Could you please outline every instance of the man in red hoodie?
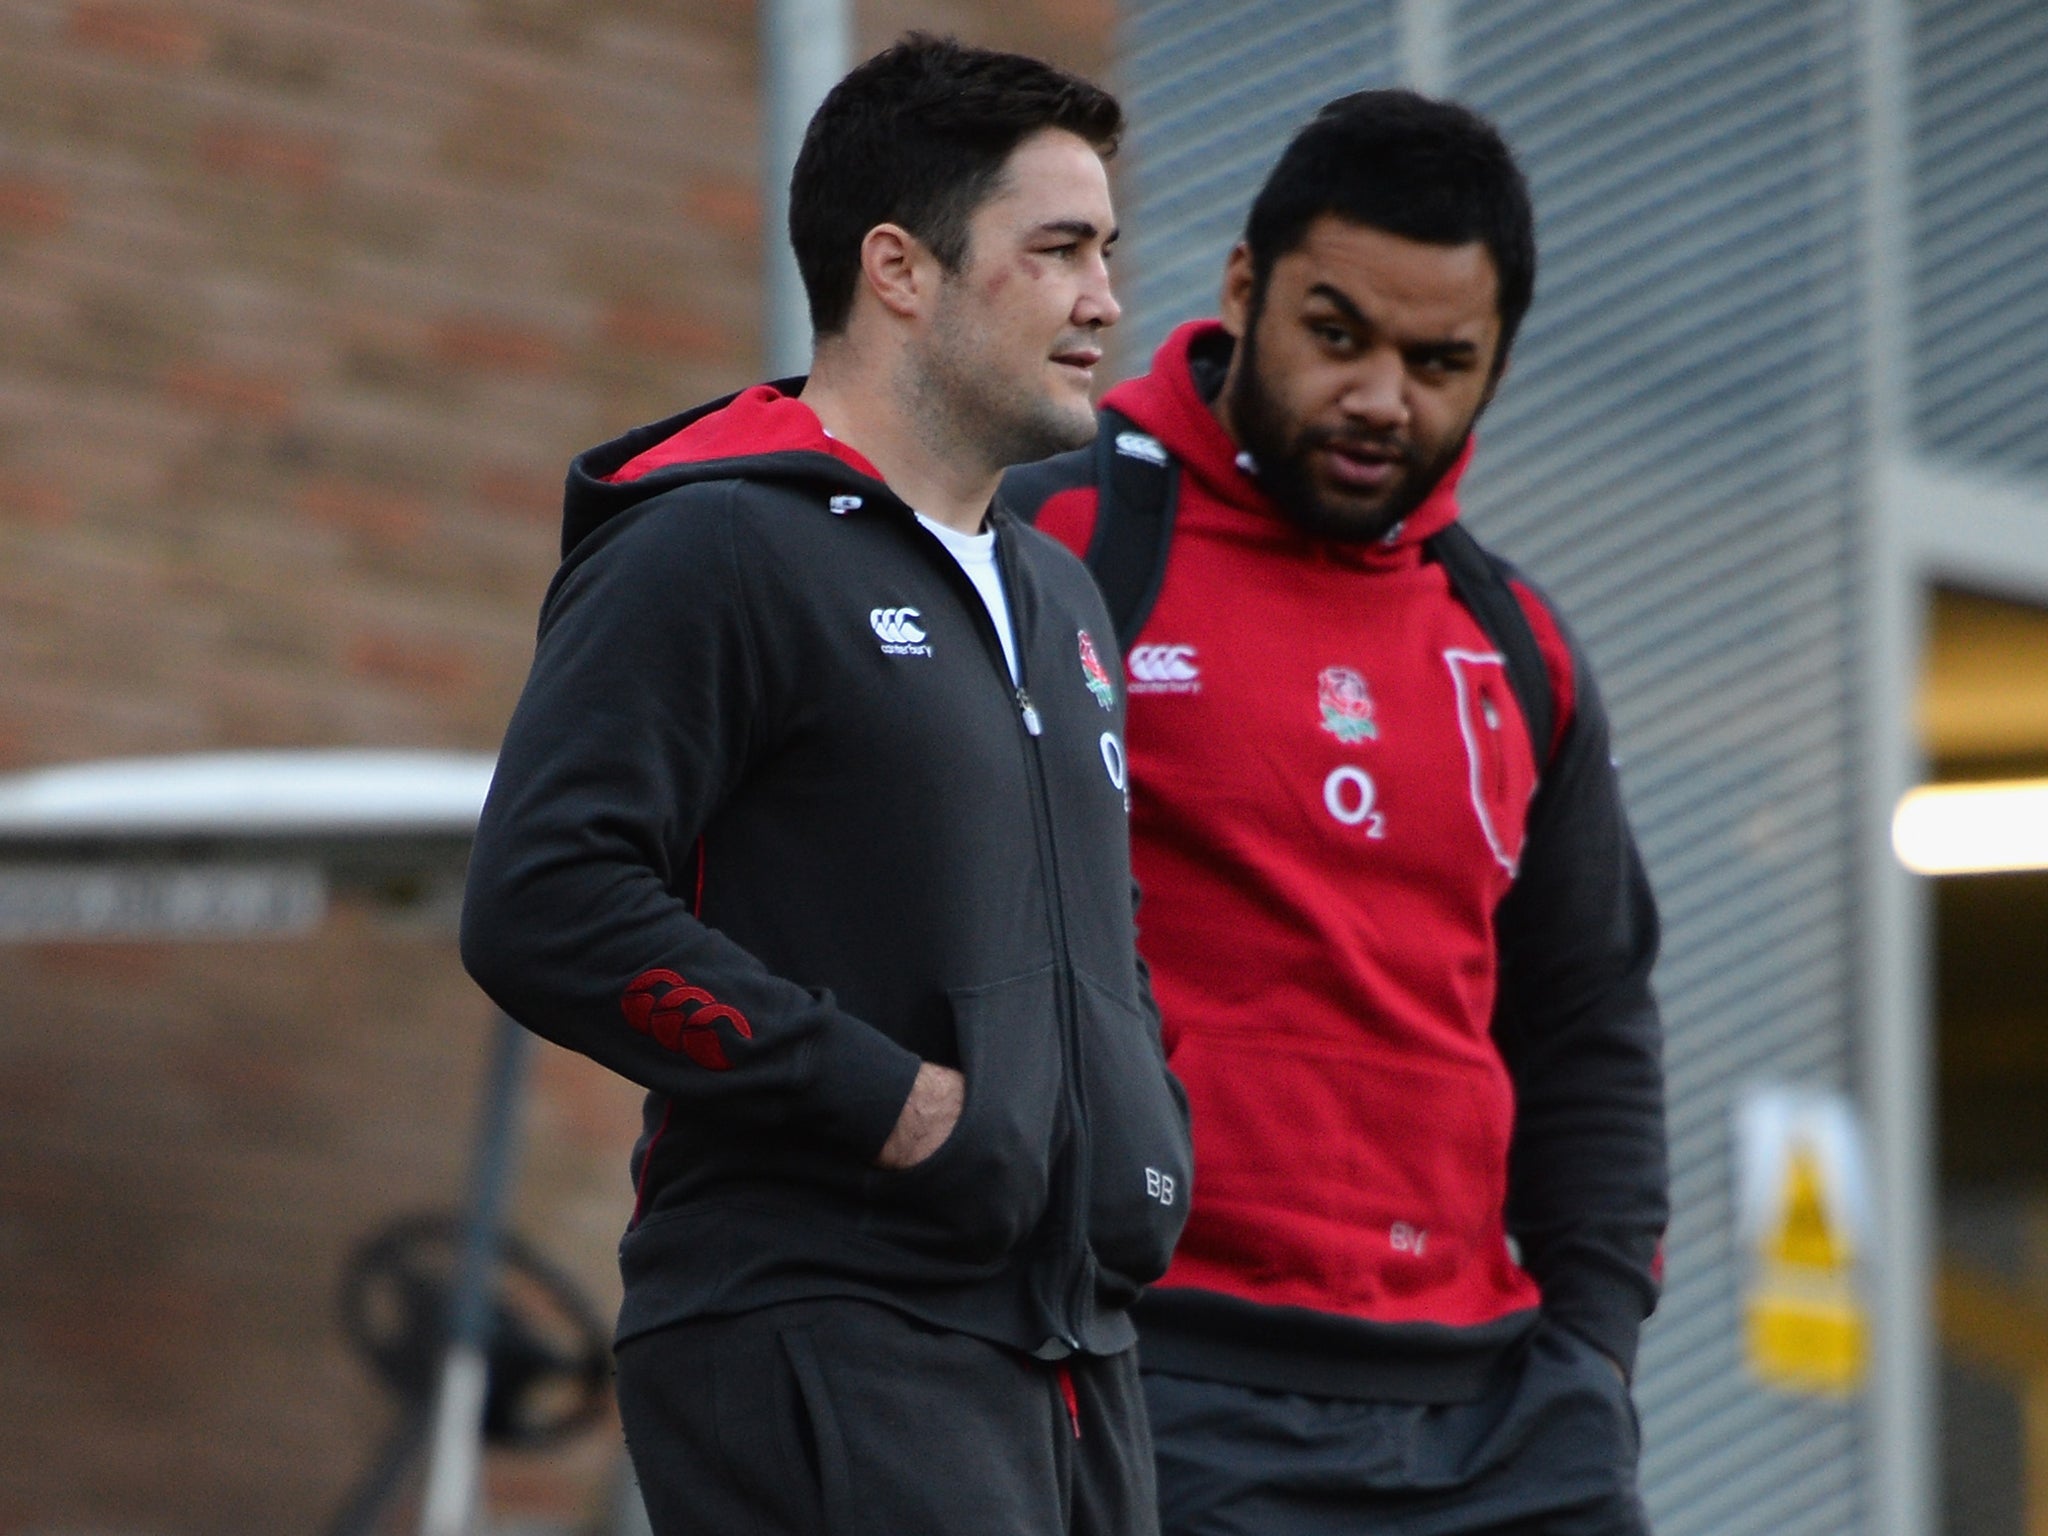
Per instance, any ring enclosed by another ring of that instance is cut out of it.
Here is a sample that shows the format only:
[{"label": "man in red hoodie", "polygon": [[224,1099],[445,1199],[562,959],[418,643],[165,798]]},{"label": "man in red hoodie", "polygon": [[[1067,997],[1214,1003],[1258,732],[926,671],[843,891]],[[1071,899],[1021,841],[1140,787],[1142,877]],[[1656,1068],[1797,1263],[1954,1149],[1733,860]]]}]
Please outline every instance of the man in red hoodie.
[{"label": "man in red hoodie", "polygon": [[462,933],[464,962],[511,1017],[645,1087],[617,1344],[620,1412],[655,1531],[838,1536],[1147,1536],[1157,1519],[1129,1304],[1164,1269],[1187,1208],[1188,1131],[1134,947],[1118,689],[1107,615],[1084,567],[1051,539],[990,510],[1003,468],[1092,438],[1091,371],[1117,312],[1104,261],[1116,229],[1104,164],[1122,121],[1112,97],[1039,61],[915,35],[852,71],[818,108],[794,170],[789,221],[817,337],[809,380],[758,386],[591,449],[569,471],[561,566],[545,598],[533,669],[507,733],[472,854]]},{"label": "man in red hoodie", "polygon": [[[1197,1162],[1192,1214],[1171,1268],[1137,1309],[1167,1536],[1642,1532],[1629,1384],[1639,1327],[1654,1303],[1667,1202],[1658,1017],[1649,984],[1658,926],[1609,755],[1607,724],[1586,663],[1543,597],[1467,543],[1508,616],[1483,623],[1443,556],[1474,423],[1497,389],[1535,281],[1533,221],[1524,181],[1497,131],[1463,107],[1389,90],[1333,101],[1295,138],[1259,194],[1225,272],[1220,321],[1184,325],[1159,350],[1150,373],[1109,392],[1103,453],[1083,452],[1013,475],[1009,492],[1077,552],[1092,549],[1103,486],[1143,464],[1176,486],[1163,571],[1123,585],[1152,599],[1128,650],[1128,758],[1143,935],[1172,1066],[1190,1095]],[[1537,706],[1524,709],[1507,631],[1518,631]]]}]

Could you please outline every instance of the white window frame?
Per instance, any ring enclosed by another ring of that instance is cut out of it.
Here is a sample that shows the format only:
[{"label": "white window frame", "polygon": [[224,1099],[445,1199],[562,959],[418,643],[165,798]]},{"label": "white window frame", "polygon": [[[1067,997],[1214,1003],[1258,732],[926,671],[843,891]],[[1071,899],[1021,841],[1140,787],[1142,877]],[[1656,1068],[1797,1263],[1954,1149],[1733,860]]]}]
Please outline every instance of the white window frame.
[{"label": "white window frame", "polygon": [[1864,897],[1861,930],[1860,1085],[1871,1134],[1883,1260],[1873,1273],[1874,1371],[1869,1399],[1868,1480],[1872,1529],[1886,1536],[1932,1536],[1938,1527],[1936,1373],[1939,1344],[1934,1299],[1936,1197],[1930,901],[1924,881],[1905,872],[1890,848],[1891,815],[1899,796],[1926,774],[1914,709],[1925,656],[1926,611],[1936,583],[1961,584],[2048,606],[2048,484],[2032,483],[1925,453],[1913,440],[1911,401],[1911,45],[1909,0],[1861,0],[1858,8],[1865,108],[1863,251],[1866,285],[1867,495],[1869,523],[1860,612],[1865,777],[1858,842]]}]

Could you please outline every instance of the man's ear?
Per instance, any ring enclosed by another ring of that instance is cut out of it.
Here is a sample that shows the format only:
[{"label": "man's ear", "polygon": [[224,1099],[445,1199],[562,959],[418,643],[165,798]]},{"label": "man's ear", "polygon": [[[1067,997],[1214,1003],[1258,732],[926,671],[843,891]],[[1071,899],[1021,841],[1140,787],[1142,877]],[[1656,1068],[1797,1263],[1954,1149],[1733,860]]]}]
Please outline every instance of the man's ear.
[{"label": "man's ear", "polygon": [[929,306],[939,275],[938,263],[928,250],[913,234],[893,223],[883,223],[869,230],[860,249],[863,281],[886,311],[900,318],[914,318]]},{"label": "man's ear", "polygon": [[1242,340],[1249,317],[1255,280],[1252,256],[1247,244],[1240,242],[1232,250],[1226,262],[1219,302],[1219,313],[1225,331],[1234,338]]}]

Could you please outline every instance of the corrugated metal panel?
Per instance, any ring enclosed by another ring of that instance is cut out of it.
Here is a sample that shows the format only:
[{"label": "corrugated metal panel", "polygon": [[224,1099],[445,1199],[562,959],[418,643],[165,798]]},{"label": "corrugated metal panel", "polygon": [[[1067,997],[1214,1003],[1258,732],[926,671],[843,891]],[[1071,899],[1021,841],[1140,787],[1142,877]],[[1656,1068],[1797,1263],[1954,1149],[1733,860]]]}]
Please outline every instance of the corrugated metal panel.
[{"label": "corrugated metal panel", "polygon": [[1761,1078],[1846,1084],[1851,1066],[1855,775],[1850,592],[1860,443],[1856,337],[1853,11],[1846,0],[1477,1],[1459,6],[1458,88],[1500,123],[1523,157],[1538,204],[1544,263],[1538,299],[1497,412],[1487,421],[1471,497],[1473,523],[1530,566],[1566,606],[1595,656],[1615,715],[1631,805],[1667,920],[1659,983],[1667,1017],[1675,1212],[1664,1306],[1646,1338],[1641,1379],[1646,1491],[1662,1536],[1833,1536],[1860,1528],[1860,1419],[1850,1407],[1770,1396],[1748,1378],[1739,1355],[1739,1258],[1732,1241],[1730,1108],[1743,1083]]},{"label": "corrugated metal panel", "polygon": [[1391,0],[1276,0],[1249,5],[1240,0],[1155,0],[1124,7],[1122,78],[1132,122],[1124,213],[1127,317],[1119,341],[1126,370],[1137,373],[1174,324],[1215,310],[1225,256],[1239,236],[1252,195],[1293,131],[1323,102],[1347,91],[1396,83],[1399,60]]},{"label": "corrugated metal panel", "polygon": [[[1538,298],[1498,405],[1485,421],[1469,499],[1473,523],[1558,598],[1595,657],[1615,718],[1633,812],[1667,917],[1660,984],[1667,1011],[1675,1194],[1666,1301],[1647,1338],[1641,1376],[1646,1490],[1661,1536],[1838,1536],[1861,1529],[1862,1420],[1851,1407],[1768,1395],[1742,1369],[1730,1203],[1729,1109],[1740,1085],[1760,1077],[1844,1085],[1851,1073],[1854,790],[1851,609],[1860,457],[1853,0],[1448,0],[1454,92],[1496,118],[1520,152],[1537,196],[1544,265]],[[1398,54],[1387,7],[1317,7],[1321,59],[1285,35],[1311,13],[1281,0],[1225,6],[1160,1],[1127,5],[1134,193],[1124,209],[1139,265],[1132,327],[1150,343],[1177,319],[1211,309],[1220,265],[1252,190],[1288,132],[1322,99],[1390,76]],[[1351,69],[1363,48],[1378,55],[1377,74]]]},{"label": "corrugated metal panel", "polygon": [[1915,427],[1926,446],[2006,470],[2035,475],[2048,473],[2048,7],[2035,0],[1923,0],[1913,8]]}]

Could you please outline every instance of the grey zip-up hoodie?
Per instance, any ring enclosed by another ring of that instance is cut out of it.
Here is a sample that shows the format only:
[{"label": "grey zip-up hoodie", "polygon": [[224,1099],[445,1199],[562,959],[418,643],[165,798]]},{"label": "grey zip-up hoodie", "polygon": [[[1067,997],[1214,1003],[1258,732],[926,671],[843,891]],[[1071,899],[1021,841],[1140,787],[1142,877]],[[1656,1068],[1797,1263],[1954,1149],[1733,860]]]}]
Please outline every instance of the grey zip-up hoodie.
[{"label": "grey zip-up hoodie", "polygon": [[[1186,1212],[1190,1162],[1184,1097],[1166,1069],[1150,994],[1134,952],[1124,784],[1122,671],[1107,618],[1084,567],[1049,539],[991,510],[1022,675],[1013,685],[988,611],[951,555],[857,456],[824,436],[808,409],[767,385],[592,449],[569,472],[562,565],[545,598],[533,671],[509,727],[475,845],[463,921],[463,959],[483,988],[519,1022],[649,1089],[633,1170],[637,1206],[622,1246],[621,1340],[673,1321],[829,1294],[880,1300],[934,1323],[1042,1354],[1119,1351],[1135,1339],[1125,1308],[1164,1268]],[[960,1067],[968,1083],[963,1118],[936,1154],[907,1172],[874,1167],[922,1059]]]}]

